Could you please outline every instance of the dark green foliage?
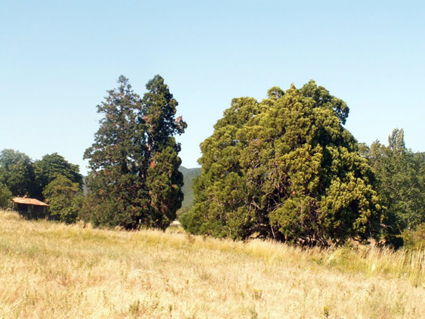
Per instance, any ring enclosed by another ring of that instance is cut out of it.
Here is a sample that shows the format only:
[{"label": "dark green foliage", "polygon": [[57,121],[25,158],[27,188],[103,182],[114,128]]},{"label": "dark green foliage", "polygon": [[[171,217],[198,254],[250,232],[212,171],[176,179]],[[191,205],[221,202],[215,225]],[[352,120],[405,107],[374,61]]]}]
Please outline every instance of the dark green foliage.
[{"label": "dark green foliage", "polygon": [[161,76],[157,75],[147,83],[146,87],[148,91],[142,99],[133,91],[127,79],[121,75],[118,81],[119,85],[117,89],[108,91],[109,94],[104,102],[98,106],[98,112],[104,114],[104,118],[100,121],[100,127],[95,136],[95,143],[86,150],[84,157],[90,160],[91,171],[87,179],[89,192],[85,204],[85,217],[96,225],[115,226],[119,225],[127,229],[133,229],[141,226],[166,228],[174,218],[183,198],[181,188],[183,184],[183,175],[178,171],[181,161],[178,156],[180,145],[173,136],[184,132],[186,124],[181,117],[175,118],[177,103]]},{"label": "dark green foliage", "polygon": [[387,146],[381,144],[377,141],[372,144],[370,148],[365,145],[361,146],[363,156],[369,160],[377,178],[377,185],[379,193],[383,203],[387,208],[386,216],[384,221],[387,240],[397,246],[401,245],[401,240],[399,235],[405,230],[414,229],[420,224],[425,222],[425,155],[421,153],[415,153],[406,148],[404,138],[404,130],[395,129],[389,137]]},{"label": "dark green foliage", "polygon": [[83,204],[83,196],[80,184],[73,182],[68,178],[60,174],[44,188],[43,192],[46,202],[50,205],[49,210],[50,215],[64,222],[69,223],[75,222]]},{"label": "dark green foliage", "polygon": [[299,90],[293,86],[285,92],[276,87],[269,90],[268,98],[259,103],[253,98],[236,98],[215,126],[213,135],[201,144],[202,156],[199,161],[202,166],[202,172],[195,182],[195,202],[190,212],[182,216],[181,220],[186,229],[194,233],[211,235],[219,237],[244,238],[251,236],[271,237],[275,239],[312,245],[327,245],[332,242],[341,244],[350,237],[364,239],[378,234],[381,217],[379,201],[372,184],[374,177],[367,160],[358,155],[357,141],[343,126],[350,111],[343,101],[330,95],[327,90],[311,81]]},{"label": "dark green foliage", "polygon": [[0,182],[0,208],[4,208],[3,209],[11,207],[11,201],[12,195],[11,191],[7,188],[7,186]]},{"label": "dark green foliage", "polygon": [[44,199],[43,195],[43,191],[45,187],[60,175],[67,178],[72,182],[78,184],[81,189],[83,185],[83,178],[79,171],[79,166],[70,163],[62,156],[56,153],[44,155],[41,160],[35,161],[34,165],[35,181],[35,185],[36,187],[34,196],[42,200]]},{"label": "dark green foliage", "polygon": [[6,185],[9,190],[11,191],[13,196],[32,196],[34,192],[34,172],[31,159],[26,154],[10,149],[5,149],[0,154],[0,182]]}]

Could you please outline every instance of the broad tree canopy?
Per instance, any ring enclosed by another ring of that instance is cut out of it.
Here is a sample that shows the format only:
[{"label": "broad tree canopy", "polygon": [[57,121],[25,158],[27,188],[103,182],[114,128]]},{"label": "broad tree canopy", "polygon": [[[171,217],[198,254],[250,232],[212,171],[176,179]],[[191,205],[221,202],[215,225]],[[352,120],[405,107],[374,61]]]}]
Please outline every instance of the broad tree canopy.
[{"label": "broad tree canopy", "polygon": [[82,189],[83,183],[83,176],[79,172],[79,166],[74,164],[69,163],[65,158],[57,153],[53,153],[51,154],[47,154],[40,160],[35,161],[34,165],[35,183],[35,194],[34,196],[40,199],[44,199],[43,192],[46,186],[54,180],[60,175],[79,185],[80,189]]},{"label": "broad tree canopy", "polygon": [[0,152],[0,182],[7,186],[14,196],[32,196],[34,192],[34,180],[35,180],[33,167],[31,158],[23,153],[10,149],[6,149]]},{"label": "broad tree canopy", "polygon": [[325,245],[332,241],[340,243],[351,237],[367,238],[377,233],[381,218],[381,209],[377,194],[372,185],[374,176],[367,161],[358,154],[357,143],[353,136],[343,126],[348,116],[349,110],[345,102],[329,94],[327,90],[311,81],[299,90],[293,86],[285,92],[276,86],[268,91],[268,98],[259,103],[253,98],[235,98],[214,128],[214,133],[201,144],[202,156],[199,160],[203,170],[195,185],[195,204],[191,211],[182,217],[183,224],[189,231],[200,234],[208,234],[220,237],[245,238],[252,236],[264,236],[286,241]]}]

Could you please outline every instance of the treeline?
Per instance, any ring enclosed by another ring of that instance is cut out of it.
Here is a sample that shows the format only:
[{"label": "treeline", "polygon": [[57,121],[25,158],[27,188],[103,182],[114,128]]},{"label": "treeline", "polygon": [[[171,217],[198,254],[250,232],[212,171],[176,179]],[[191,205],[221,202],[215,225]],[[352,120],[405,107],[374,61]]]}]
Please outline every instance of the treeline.
[{"label": "treeline", "polygon": [[[201,174],[194,181],[194,205],[185,208],[180,220],[187,231],[196,234],[237,239],[268,238],[290,243],[325,246],[342,244],[350,239],[365,241],[372,239],[398,247],[404,244],[410,247],[420,247],[425,241],[425,158],[423,153],[414,153],[405,146],[403,129],[393,131],[386,146],[377,142],[369,146],[359,143],[344,126],[350,110],[344,101],[332,95],[324,88],[311,81],[299,89],[292,85],[286,92],[278,87],[270,88],[266,99],[260,101],[247,97],[233,99],[230,106],[214,127],[214,133],[201,144],[202,155],[198,162],[202,165]],[[92,146],[85,151],[84,158],[89,160],[90,171],[86,180],[87,194],[82,194],[82,179],[77,166],[69,163],[58,154],[45,155],[42,160],[33,162],[24,154],[11,150],[3,150],[0,159],[0,190],[2,206],[6,197],[26,195],[46,200],[50,205],[50,210],[63,221],[72,222],[81,219],[98,226],[138,229],[142,227],[153,227],[165,229],[175,217],[183,199],[183,177],[179,169],[181,161],[178,155],[181,149],[174,136],[183,134],[187,125],[181,117],[176,117],[178,104],[161,76],[157,75],[146,84],[147,91],[142,97],[135,93],[126,77],[120,76],[117,89],[108,91],[108,97],[96,108],[103,116]]]},{"label": "treeline", "polygon": [[380,200],[384,206],[385,212],[382,223],[383,231],[386,241],[400,247],[403,243],[409,247],[421,248],[425,247],[425,153],[418,152],[416,153],[407,148],[405,144],[404,133],[403,129],[394,129],[392,133],[388,138],[388,142],[386,146],[377,141],[370,146],[363,144],[359,144],[359,151],[362,156],[366,158],[371,166],[376,178],[375,186],[380,196]]},{"label": "treeline", "polygon": [[63,221],[70,222],[75,222],[82,205],[83,193],[83,176],[79,173],[79,169],[78,165],[71,164],[62,156],[56,153],[44,155],[41,160],[33,162],[29,156],[24,153],[10,149],[5,149],[0,154],[0,206],[4,208],[11,205],[10,200],[12,196],[25,196],[35,198],[47,202],[50,206],[50,211],[51,215],[56,217]]}]

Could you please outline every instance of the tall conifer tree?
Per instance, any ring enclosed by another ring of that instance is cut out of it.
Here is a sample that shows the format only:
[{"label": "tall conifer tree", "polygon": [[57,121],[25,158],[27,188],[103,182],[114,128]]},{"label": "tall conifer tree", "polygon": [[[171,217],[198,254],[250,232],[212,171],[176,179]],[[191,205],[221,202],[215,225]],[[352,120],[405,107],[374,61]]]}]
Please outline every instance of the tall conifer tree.
[{"label": "tall conifer tree", "polygon": [[182,174],[178,171],[181,161],[178,155],[181,145],[175,141],[174,135],[183,133],[187,125],[181,117],[175,118],[177,103],[161,76],[157,75],[145,85],[148,91],[142,99],[132,89],[127,79],[121,75],[118,81],[119,85],[117,89],[108,91],[109,94],[104,102],[98,106],[98,112],[104,114],[104,118],[100,121],[100,127],[95,136],[95,143],[85,151],[84,158],[89,159],[91,171],[87,179],[89,191],[85,207],[86,218],[98,225],[119,226],[132,229],[142,226],[165,228],[174,218],[183,198],[181,188],[183,184]]}]

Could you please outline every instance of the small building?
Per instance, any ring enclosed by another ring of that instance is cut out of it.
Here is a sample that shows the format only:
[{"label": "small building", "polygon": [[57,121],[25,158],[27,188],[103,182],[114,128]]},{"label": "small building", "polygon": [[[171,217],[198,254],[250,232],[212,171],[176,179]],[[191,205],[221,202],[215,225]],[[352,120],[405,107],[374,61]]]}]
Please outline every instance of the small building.
[{"label": "small building", "polygon": [[14,209],[21,214],[30,219],[39,218],[43,218],[47,217],[47,214],[49,205],[39,200],[33,198],[19,197],[12,198]]}]

